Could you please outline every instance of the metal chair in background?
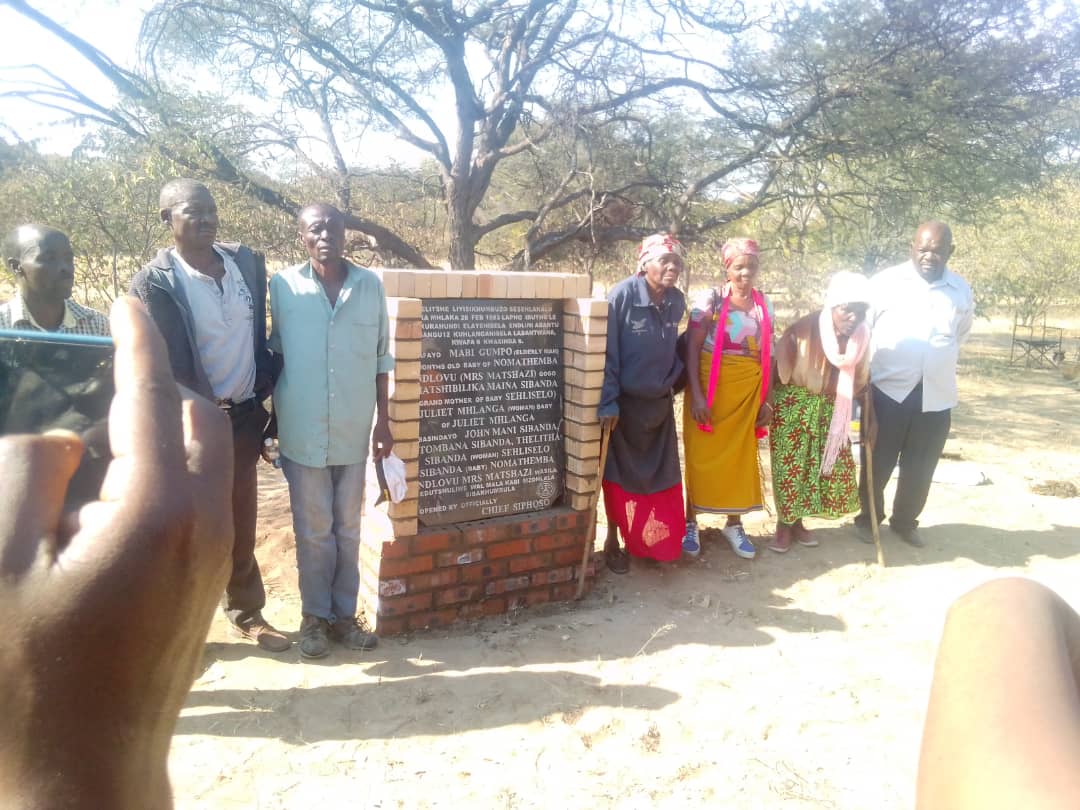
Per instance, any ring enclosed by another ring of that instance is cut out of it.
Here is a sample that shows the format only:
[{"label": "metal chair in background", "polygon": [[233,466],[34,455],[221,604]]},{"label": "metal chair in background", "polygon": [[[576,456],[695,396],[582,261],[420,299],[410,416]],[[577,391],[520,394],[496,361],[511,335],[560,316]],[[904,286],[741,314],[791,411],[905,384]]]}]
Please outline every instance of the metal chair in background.
[{"label": "metal chair in background", "polygon": [[1054,369],[1066,357],[1063,350],[1064,328],[1047,325],[1045,312],[1041,319],[1041,323],[1034,321],[1029,324],[1023,324],[1020,315],[1016,312],[1014,319],[1009,364],[1016,365],[1022,363],[1026,368]]}]

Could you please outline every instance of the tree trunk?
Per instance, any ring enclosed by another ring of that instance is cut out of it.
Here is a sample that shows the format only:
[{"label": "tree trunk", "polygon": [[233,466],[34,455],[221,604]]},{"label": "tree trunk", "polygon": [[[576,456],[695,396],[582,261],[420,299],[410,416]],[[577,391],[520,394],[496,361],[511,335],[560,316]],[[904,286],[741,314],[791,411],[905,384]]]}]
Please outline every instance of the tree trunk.
[{"label": "tree trunk", "polygon": [[447,204],[449,239],[449,256],[450,268],[454,270],[475,270],[475,247],[473,229],[472,209],[469,204],[469,194],[466,184],[453,180],[448,187]]}]

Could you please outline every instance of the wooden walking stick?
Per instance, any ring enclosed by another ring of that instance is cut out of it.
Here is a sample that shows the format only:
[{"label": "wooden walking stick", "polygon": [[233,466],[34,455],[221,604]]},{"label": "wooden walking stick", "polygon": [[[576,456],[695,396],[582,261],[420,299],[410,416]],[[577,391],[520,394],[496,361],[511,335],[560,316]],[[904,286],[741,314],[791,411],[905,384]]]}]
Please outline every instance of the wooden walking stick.
[{"label": "wooden walking stick", "polygon": [[865,425],[866,429],[863,433],[866,461],[866,471],[867,491],[873,540],[876,548],[878,565],[883,568],[885,564],[881,542],[872,469],[873,465],[873,441],[870,435],[870,425],[873,421],[871,388],[868,384],[866,391],[861,426]]},{"label": "wooden walking stick", "polygon": [[592,516],[588,529],[578,576],[578,586],[574,600],[580,600],[584,593],[586,573],[590,556],[594,549],[597,519],[596,514],[606,462],[611,430],[607,423],[603,423],[601,430],[599,464],[596,485],[595,489],[590,499],[589,512]]}]

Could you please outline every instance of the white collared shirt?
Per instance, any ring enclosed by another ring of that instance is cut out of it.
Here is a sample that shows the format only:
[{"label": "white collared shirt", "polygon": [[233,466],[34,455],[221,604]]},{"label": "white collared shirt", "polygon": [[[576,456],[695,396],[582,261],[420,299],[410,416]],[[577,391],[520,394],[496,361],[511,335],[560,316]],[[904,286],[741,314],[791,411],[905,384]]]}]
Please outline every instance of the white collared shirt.
[{"label": "white collared shirt", "polygon": [[922,278],[911,261],[882,270],[870,279],[872,306],[868,319],[873,331],[871,345],[871,380],[876,387],[896,402],[902,402],[922,382],[922,412],[942,411],[954,407],[958,401],[956,371],[960,345],[967,340],[972,326],[974,307],[972,291],[965,280],[946,268],[938,281],[928,282]]},{"label": "white collared shirt", "polygon": [[200,359],[215,396],[220,399],[230,399],[234,402],[242,402],[254,396],[255,369],[254,350],[254,300],[238,267],[233,259],[215,246],[215,250],[223,260],[225,271],[221,283],[190,266],[175,249],[170,250],[171,260],[178,271],[175,275],[178,283],[182,285],[191,308],[195,329],[195,337]]}]

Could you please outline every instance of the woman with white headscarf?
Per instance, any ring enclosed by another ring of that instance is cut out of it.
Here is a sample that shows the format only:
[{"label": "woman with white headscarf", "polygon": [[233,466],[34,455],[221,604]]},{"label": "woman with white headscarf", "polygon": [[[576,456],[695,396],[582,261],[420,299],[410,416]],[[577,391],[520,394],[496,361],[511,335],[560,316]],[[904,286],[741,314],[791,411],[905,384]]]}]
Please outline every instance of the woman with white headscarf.
[{"label": "woman with white headscarf", "polygon": [[776,534],[769,548],[780,553],[788,551],[793,541],[805,546],[819,545],[802,521],[806,517],[837,518],[859,511],[858,476],[850,447],[849,434],[853,400],[867,385],[869,377],[869,330],[866,320],[869,298],[868,279],[857,273],[839,272],[830,279],[823,307],[790,325],[775,346],[774,411],[770,434],[772,476],[778,520]]}]

